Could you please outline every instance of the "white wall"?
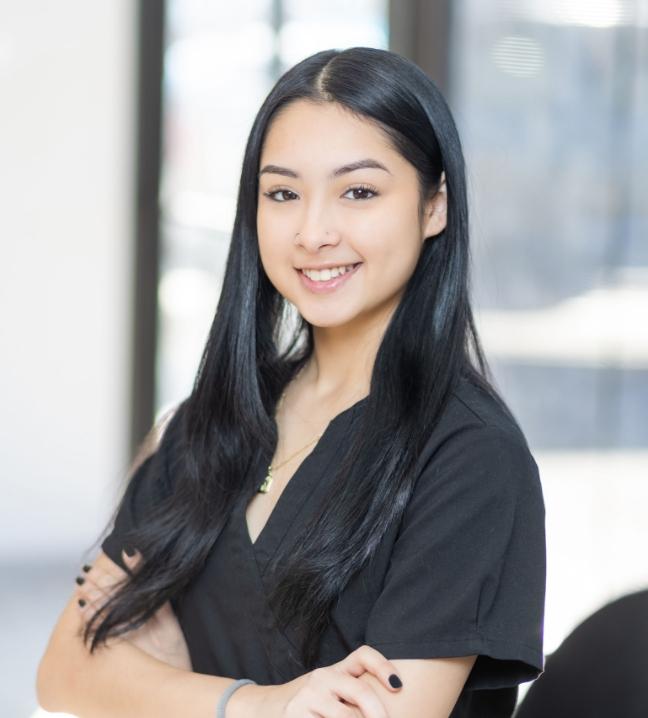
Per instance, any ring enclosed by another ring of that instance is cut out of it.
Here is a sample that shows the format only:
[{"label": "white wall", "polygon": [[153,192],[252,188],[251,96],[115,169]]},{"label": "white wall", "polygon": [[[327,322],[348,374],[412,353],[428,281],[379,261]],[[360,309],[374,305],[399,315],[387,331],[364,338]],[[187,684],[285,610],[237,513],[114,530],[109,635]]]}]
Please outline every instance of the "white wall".
[{"label": "white wall", "polygon": [[128,377],[130,345],[134,160],[135,14],[137,3],[127,0],[92,2],[85,0],[0,0],[0,561],[80,555],[96,537],[108,515],[127,462]]}]

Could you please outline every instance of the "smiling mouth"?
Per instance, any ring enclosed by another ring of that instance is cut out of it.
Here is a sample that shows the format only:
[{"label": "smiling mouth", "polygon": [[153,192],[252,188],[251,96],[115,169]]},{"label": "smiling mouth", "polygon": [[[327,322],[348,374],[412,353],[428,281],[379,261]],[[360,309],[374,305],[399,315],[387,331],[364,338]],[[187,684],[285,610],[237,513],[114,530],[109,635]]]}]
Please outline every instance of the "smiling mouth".
[{"label": "smiling mouth", "polygon": [[345,265],[346,271],[333,277],[328,270],[324,270],[324,276],[320,280],[321,272],[314,272],[314,276],[308,269],[310,277],[306,274],[304,270],[295,268],[304,287],[314,293],[328,293],[334,291],[338,288],[346,285],[357,272],[363,263],[359,262],[351,265]]},{"label": "smiling mouth", "polygon": [[324,269],[318,269],[300,268],[297,270],[314,281],[328,281],[339,276],[342,276],[356,268],[362,262],[357,262]]}]

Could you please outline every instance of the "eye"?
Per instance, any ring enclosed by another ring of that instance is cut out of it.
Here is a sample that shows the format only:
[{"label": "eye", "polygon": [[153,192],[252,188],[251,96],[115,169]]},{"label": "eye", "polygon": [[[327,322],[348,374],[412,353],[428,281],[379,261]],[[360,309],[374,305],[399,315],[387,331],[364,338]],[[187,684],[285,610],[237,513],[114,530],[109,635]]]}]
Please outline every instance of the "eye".
[{"label": "eye", "polygon": [[272,201],[279,202],[284,202],[288,200],[282,199],[280,200],[276,199],[274,195],[284,193],[295,195],[296,194],[287,189],[282,189],[280,188],[275,190],[263,192],[263,195],[270,198]]},{"label": "eye", "polygon": [[376,188],[369,185],[358,185],[348,189],[344,194],[351,192],[371,193],[372,197],[363,197],[353,196],[354,199],[366,200],[378,195]]},{"label": "eye", "polygon": [[[350,188],[342,195],[344,196],[353,191],[354,195],[351,199],[360,200],[364,200],[371,199],[379,194],[374,186],[361,184]],[[276,202],[283,202],[290,201],[285,198],[286,194],[294,197],[298,196],[290,190],[283,188],[279,188],[274,190],[263,192],[263,195]],[[284,199],[277,199],[276,195],[283,195]],[[356,193],[361,193],[365,195],[358,197]],[[373,195],[367,198],[366,193]]]}]

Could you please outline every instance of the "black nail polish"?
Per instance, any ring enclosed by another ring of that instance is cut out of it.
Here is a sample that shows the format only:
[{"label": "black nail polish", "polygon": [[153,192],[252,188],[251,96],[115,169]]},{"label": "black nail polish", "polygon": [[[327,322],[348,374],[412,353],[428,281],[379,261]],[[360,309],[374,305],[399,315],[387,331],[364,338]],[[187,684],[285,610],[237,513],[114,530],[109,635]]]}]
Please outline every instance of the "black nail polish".
[{"label": "black nail polish", "polygon": [[128,545],[123,548],[128,556],[131,557],[135,555],[135,550],[130,546]]},{"label": "black nail polish", "polygon": [[79,606],[84,607],[86,605],[86,601],[83,599],[78,599],[78,602]]},{"label": "black nail polish", "polygon": [[84,565],[82,568],[83,571],[87,573],[88,572],[91,570],[91,566],[89,565]]},{"label": "black nail polish", "polygon": [[77,576],[75,580],[78,585],[82,585],[85,581],[85,578]]},{"label": "black nail polish", "polygon": [[399,677],[395,674],[391,674],[389,677],[389,681],[391,686],[395,688],[398,688],[402,687],[402,683]]}]

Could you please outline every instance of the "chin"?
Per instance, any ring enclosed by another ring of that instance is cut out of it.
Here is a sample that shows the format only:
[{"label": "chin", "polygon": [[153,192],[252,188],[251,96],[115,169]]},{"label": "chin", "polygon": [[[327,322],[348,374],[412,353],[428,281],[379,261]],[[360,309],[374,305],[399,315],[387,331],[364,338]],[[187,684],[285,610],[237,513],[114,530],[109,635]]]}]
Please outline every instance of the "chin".
[{"label": "chin", "polygon": [[320,314],[312,312],[303,312],[298,308],[299,313],[304,319],[306,321],[314,327],[323,328],[331,328],[340,327],[350,323],[355,319],[357,315],[350,315],[346,313],[343,316],[332,311]]}]

